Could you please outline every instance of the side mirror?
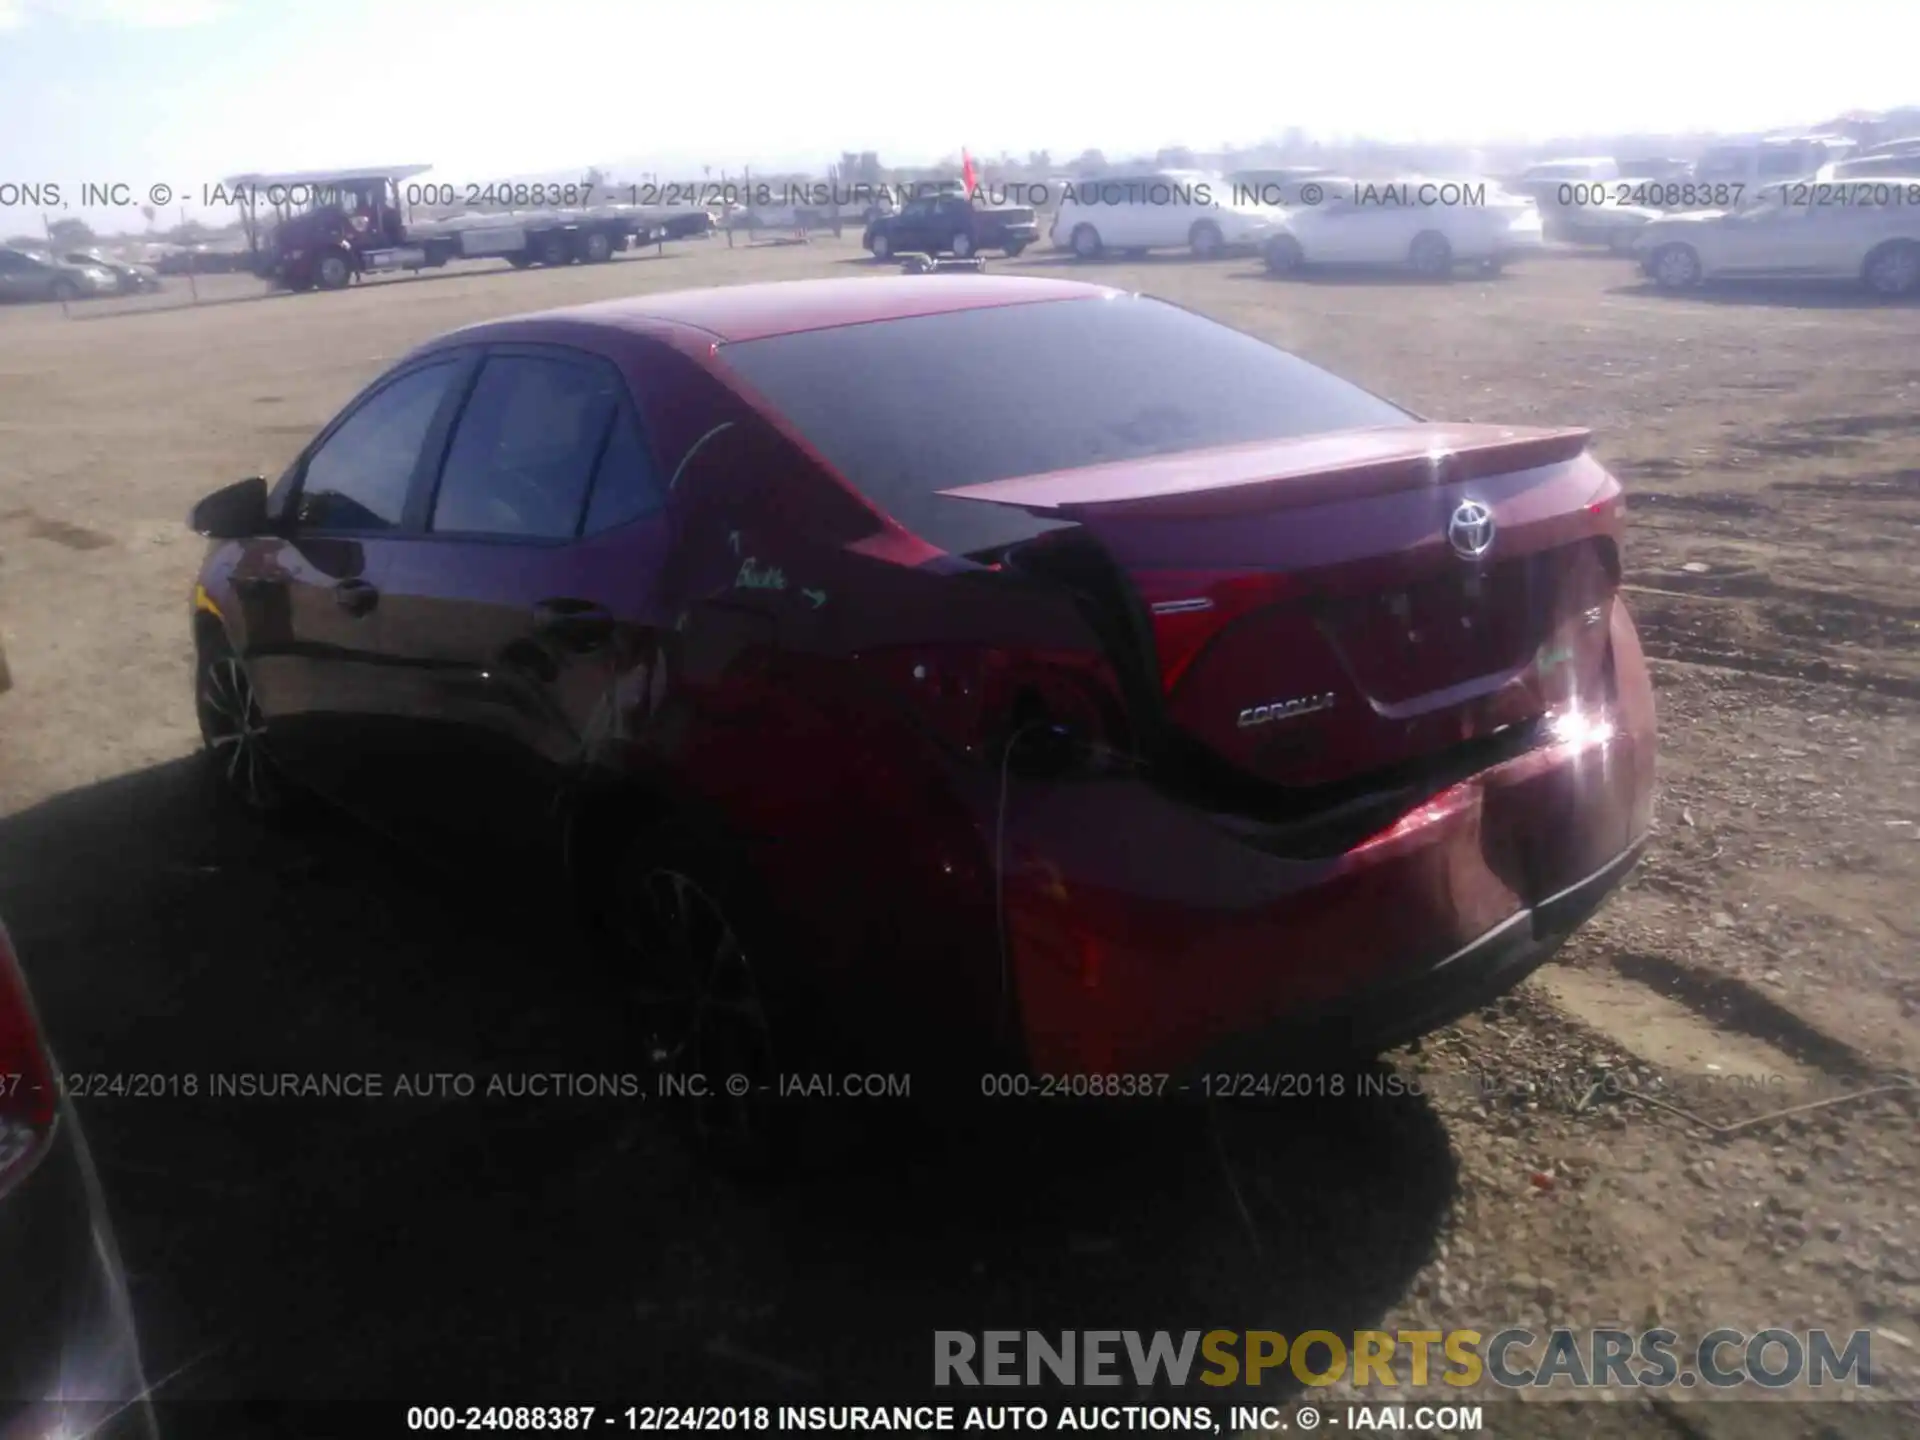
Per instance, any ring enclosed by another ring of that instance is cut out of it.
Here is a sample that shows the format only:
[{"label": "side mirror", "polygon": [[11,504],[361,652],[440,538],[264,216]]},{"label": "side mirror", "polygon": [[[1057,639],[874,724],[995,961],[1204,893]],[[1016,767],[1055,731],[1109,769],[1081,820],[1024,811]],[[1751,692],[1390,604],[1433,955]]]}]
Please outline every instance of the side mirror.
[{"label": "side mirror", "polygon": [[224,487],[208,495],[195,505],[189,517],[189,528],[210,539],[240,539],[262,534],[270,528],[267,481],[262,476],[254,476]]}]

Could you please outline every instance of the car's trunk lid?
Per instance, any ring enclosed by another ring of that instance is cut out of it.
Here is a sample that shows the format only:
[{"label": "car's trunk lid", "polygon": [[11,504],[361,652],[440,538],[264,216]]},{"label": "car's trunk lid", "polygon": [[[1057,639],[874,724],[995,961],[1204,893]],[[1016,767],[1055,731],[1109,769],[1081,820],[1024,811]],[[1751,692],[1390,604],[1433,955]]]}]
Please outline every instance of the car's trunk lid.
[{"label": "car's trunk lid", "polygon": [[[1101,465],[943,492],[1077,523],[1125,578],[1137,659],[1150,648],[1163,720],[1240,773],[1283,787],[1315,787],[1393,768],[1533,721],[1600,685],[1617,567],[1618,487],[1585,453],[1587,431],[1414,423]],[[1035,553],[1074,542],[1058,531],[1029,544]]]}]

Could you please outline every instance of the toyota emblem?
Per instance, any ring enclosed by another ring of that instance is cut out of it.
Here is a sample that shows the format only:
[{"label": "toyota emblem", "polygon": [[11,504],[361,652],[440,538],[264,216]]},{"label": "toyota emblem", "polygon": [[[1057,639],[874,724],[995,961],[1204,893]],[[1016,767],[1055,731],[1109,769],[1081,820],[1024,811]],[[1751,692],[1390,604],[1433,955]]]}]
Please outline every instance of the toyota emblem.
[{"label": "toyota emblem", "polygon": [[1491,548],[1495,537],[1496,527],[1490,508],[1480,501],[1468,499],[1462,501],[1455,509],[1447,525],[1447,538],[1453,549],[1462,559],[1475,560],[1484,556]]}]

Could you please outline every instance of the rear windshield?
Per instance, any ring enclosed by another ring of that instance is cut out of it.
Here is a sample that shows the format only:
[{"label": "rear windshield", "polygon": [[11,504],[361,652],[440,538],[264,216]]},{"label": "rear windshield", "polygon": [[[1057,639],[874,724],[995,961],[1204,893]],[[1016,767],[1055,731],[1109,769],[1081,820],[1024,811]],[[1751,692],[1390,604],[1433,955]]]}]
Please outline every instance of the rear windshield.
[{"label": "rear windshield", "polygon": [[1015,542],[1058,526],[1006,507],[942,498],[941,489],[1189,450],[1405,422],[1407,412],[1262,341],[1161,301],[1124,296],[1009,305],[802,332],[727,345],[721,357],[774,405],[867,500],[933,545],[963,555]]}]

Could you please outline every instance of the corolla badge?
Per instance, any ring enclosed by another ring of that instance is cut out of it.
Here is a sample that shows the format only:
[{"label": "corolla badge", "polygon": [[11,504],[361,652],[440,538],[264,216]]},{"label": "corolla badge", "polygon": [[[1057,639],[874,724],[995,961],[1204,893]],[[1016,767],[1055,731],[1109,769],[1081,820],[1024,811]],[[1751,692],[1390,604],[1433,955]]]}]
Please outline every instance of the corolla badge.
[{"label": "corolla badge", "polygon": [[1482,558],[1490,549],[1497,531],[1490,507],[1477,500],[1465,499],[1456,507],[1448,523],[1446,532],[1449,543],[1461,558],[1470,560]]},{"label": "corolla badge", "polygon": [[1246,708],[1239,713],[1237,724],[1239,728],[1250,728],[1278,721],[1287,720],[1331,708],[1336,704],[1336,695],[1333,691],[1319,694],[1274,701]]}]

